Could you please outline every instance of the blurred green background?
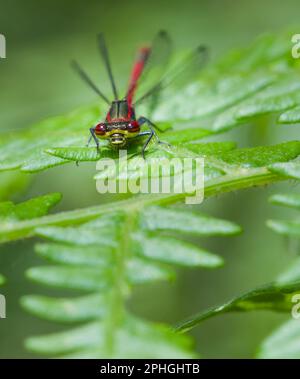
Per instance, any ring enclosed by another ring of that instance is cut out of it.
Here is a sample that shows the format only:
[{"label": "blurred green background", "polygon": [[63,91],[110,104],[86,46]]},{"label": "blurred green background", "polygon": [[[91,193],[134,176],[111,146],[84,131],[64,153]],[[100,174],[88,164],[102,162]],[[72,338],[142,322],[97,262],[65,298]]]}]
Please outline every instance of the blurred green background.
[{"label": "blurred green background", "polygon": [[[95,35],[100,31],[104,31],[107,37],[117,81],[122,87],[126,84],[135,49],[140,44],[151,39],[158,29],[167,29],[172,36],[178,49],[192,47],[201,42],[210,46],[213,60],[232,48],[247,46],[259,35],[266,32],[280,32],[298,23],[299,2],[295,0],[251,0],[157,1],[111,1],[5,0],[0,0],[0,30],[7,38],[7,59],[0,61],[0,133],[12,133],[41,119],[64,112],[95,100],[95,96],[80,81],[70,69],[69,62],[72,58],[78,59],[95,77],[105,90],[108,85],[96,50]],[[267,199],[270,194],[282,189],[291,190],[289,184],[263,189],[253,189],[210,199],[200,208],[214,215],[240,223],[245,230],[241,236],[230,238],[212,238],[201,241],[201,245],[225,257],[226,264],[223,268],[213,271],[195,270],[182,270],[176,283],[143,287],[135,290],[129,306],[138,314],[152,320],[175,322],[194,313],[225,301],[233,296],[273,279],[296,255],[295,241],[285,241],[266,228],[265,220],[271,217],[288,216],[289,212],[268,205]],[[41,263],[33,254],[33,240],[0,246],[0,269],[9,279],[7,286],[0,290],[7,296],[7,320],[0,320],[0,357],[32,357],[21,345],[26,336],[58,330],[63,327],[39,320],[20,310],[18,300],[21,295],[32,293],[62,294],[62,292],[36,287],[25,280],[24,271],[33,265]],[[260,341],[275,327],[290,316],[261,312],[227,315],[208,321],[193,331],[198,351],[206,358],[252,357]],[[62,166],[34,176],[27,192],[14,198],[20,200],[53,191],[63,192],[64,200],[57,210],[78,208],[106,201],[97,193],[92,176],[95,170],[94,164],[83,164],[78,168],[73,165]],[[264,127],[260,124],[252,124],[225,135],[226,139],[234,139],[242,146],[252,146],[297,138],[298,132],[297,127],[280,126]],[[295,185],[292,190],[300,190]]]}]

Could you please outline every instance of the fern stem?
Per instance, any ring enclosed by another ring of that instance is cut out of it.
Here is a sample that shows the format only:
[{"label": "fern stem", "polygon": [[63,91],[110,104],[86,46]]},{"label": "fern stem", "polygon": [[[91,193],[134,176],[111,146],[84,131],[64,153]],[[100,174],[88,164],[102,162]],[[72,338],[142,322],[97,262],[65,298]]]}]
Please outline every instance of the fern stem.
[{"label": "fern stem", "polygon": [[[59,213],[16,223],[4,223],[1,225],[0,238],[0,242],[4,242],[21,238],[34,236],[36,228],[44,226],[57,225],[65,226],[83,223],[96,217],[122,209],[126,213],[132,214],[145,206],[169,204],[184,200],[186,193],[178,194],[154,194],[137,196],[124,200],[105,204],[98,206]],[[276,181],[285,180],[289,178],[272,173],[265,168],[247,169],[239,169],[234,173],[219,177],[208,182],[205,187],[205,197],[209,197],[237,190],[258,186],[266,185]]]},{"label": "fern stem", "polygon": [[114,340],[115,336],[114,332],[118,329],[124,318],[125,309],[124,308],[124,302],[128,295],[129,291],[126,274],[126,264],[129,260],[131,255],[131,233],[135,226],[137,217],[136,212],[124,213],[124,219],[122,225],[123,226],[119,231],[119,244],[115,250],[116,258],[116,264],[114,273],[115,279],[115,285],[111,292],[110,301],[110,310],[106,322],[107,325],[106,330],[106,343],[107,349],[112,357],[114,352]]}]

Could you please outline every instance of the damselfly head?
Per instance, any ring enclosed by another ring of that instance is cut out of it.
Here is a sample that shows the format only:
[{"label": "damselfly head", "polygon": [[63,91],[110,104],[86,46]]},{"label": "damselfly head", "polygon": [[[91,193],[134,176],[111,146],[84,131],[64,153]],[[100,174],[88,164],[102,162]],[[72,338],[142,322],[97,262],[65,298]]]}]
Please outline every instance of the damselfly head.
[{"label": "damselfly head", "polygon": [[118,148],[124,147],[126,144],[126,138],[124,134],[118,133],[113,133],[109,138],[109,142],[113,147]]}]

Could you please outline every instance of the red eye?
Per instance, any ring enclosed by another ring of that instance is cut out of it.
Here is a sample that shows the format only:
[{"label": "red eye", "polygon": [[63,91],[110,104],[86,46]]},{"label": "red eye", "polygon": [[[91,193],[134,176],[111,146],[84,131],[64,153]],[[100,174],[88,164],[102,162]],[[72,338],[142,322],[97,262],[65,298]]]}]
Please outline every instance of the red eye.
[{"label": "red eye", "polygon": [[104,135],[106,132],[106,125],[104,123],[100,123],[96,125],[95,130],[96,135]]},{"label": "red eye", "polygon": [[128,124],[127,128],[128,132],[135,132],[139,131],[140,128],[138,122],[136,121],[132,121]]}]

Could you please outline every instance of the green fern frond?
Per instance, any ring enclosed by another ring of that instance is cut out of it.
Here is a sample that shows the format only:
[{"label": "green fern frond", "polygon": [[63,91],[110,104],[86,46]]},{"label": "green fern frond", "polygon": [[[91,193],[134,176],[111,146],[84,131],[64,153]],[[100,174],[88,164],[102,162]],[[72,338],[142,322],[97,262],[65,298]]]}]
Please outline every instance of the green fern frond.
[{"label": "green fern frond", "polygon": [[[298,288],[289,300],[287,312],[294,318],[284,323],[272,332],[261,344],[257,352],[257,357],[267,359],[299,359],[300,357],[299,332],[300,334],[299,315],[300,287]],[[285,271],[279,275],[277,282],[284,286],[284,284],[295,280],[299,280],[300,276],[300,259],[296,258],[292,264]]]},{"label": "green fern frond", "polygon": [[[214,235],[229,235],[238,233],[241,229],[235,224],[181,209],[160,207],[156,206],[143,209],[140,213],[111,213],[76,227],[41,227],[36,230],[36,234],[53,242],[35,245],[37,254],[51,262],[49,266],[30,268],[26,274],[30,280],[47,286],[78,290],[89,293],[79,297],[57,299],[33,295],[22,298],[22,305],[29,311],[37,316],[53,321],[68,323],[89,322],[85,326],[81,326],[66,332],[48,336],[29,338],[25,344],[28,348],[38,353],[80,357],[169,357],[191,357],[192,353],[186,345],[188,339],[175,335],[169,327],[151,324],[133,317],[125,308],[124,304],[130,292],[130,288],[135,285],[163,280],[173,280],[175,274],[172,266],[215,268],[223,263],[222,258],[182,239],[181,235],[205,236]],[[153,338],[158,339],[159,353],[148,348]],[[120,335],[131,341],[126,344],[126,349],[119,341]],[[153,335],[150,340],[142,344],[145,333]],[[135,343],[141,344],[139,349]]]},{"label": "green fern frond", "polygon": [[[258,358],[274,359],[279,358],[299,359],[300,355],[299,334],[300,332],[298,306],[293,313],[295,313],[294,318],[297,318],[284,323],[262,342],[258,350],[257,355]],[[293,221],[271,220],[267,220],[267,226],[277,233],[292,238],[300,238],[300,224],[298,220]],[[268,201],[273,204],[291,208],[296,210],[300,210],[300,195],[297,193],[282,194],[273,194]],[[298,256],[284,272],[279,275],[277,282],[283,285],[292,281],[300,280],[300,260]],[[292,313],[293,306],[296,306],[300,299],[300,288],[289,301],[289,312]],[[290,177],[296,177],[290,174],[294,172],[290,165],[288,166],[281,166],[280,170],[284,174]],[[278,165],[275,169],[278,170]]]},{"label": "green fern frond", "polygon": [[[226,144],[209,144],[205,150],[202,145],[193,144],[193,149],[200,151],[202,148],[205,152],[205,195],[206,197],[249,187],[268,184],[275,181],[289,179],[287,177],[273,173],[269,170],[270,164],[292,160],[298,156],[300,152],[300,142],[293,141],[272,146],[268,146],[246,149],[228,150],[234,146]],[[128,200],[114,202],[107,204],[55,214],[38,218],[28,217],[28,220],[15,220],[15,222],[5,222],[0,219],[0,241],[6,241],[31,236],[36,234],[36,229],[42,226],[59,225],[70,225],[85,222],[102,215],[112,213],[120,209],[124,209],[129,212],[133,209],[140,210],[148,206],[152,206],[175,203],[184,199],[188,195],[184,193],[172,194],[163,194],[139,196]],[[138,164],[147,164],[140,159]],[[139,175],[139,169],[136,174]]]},{"label": "green fern frond", "polygon": [[[292,221],[272,220],[268,220],[266,225],[276,232],[280,234],[292,237],[300,237],[300,223],[298,220]],[[276,205],[287,206],[291,208],[299,209],[300,205],[300,195],[296,193],[297,194],[276,194],[270,197],[270,202],[276,204]]]}]

